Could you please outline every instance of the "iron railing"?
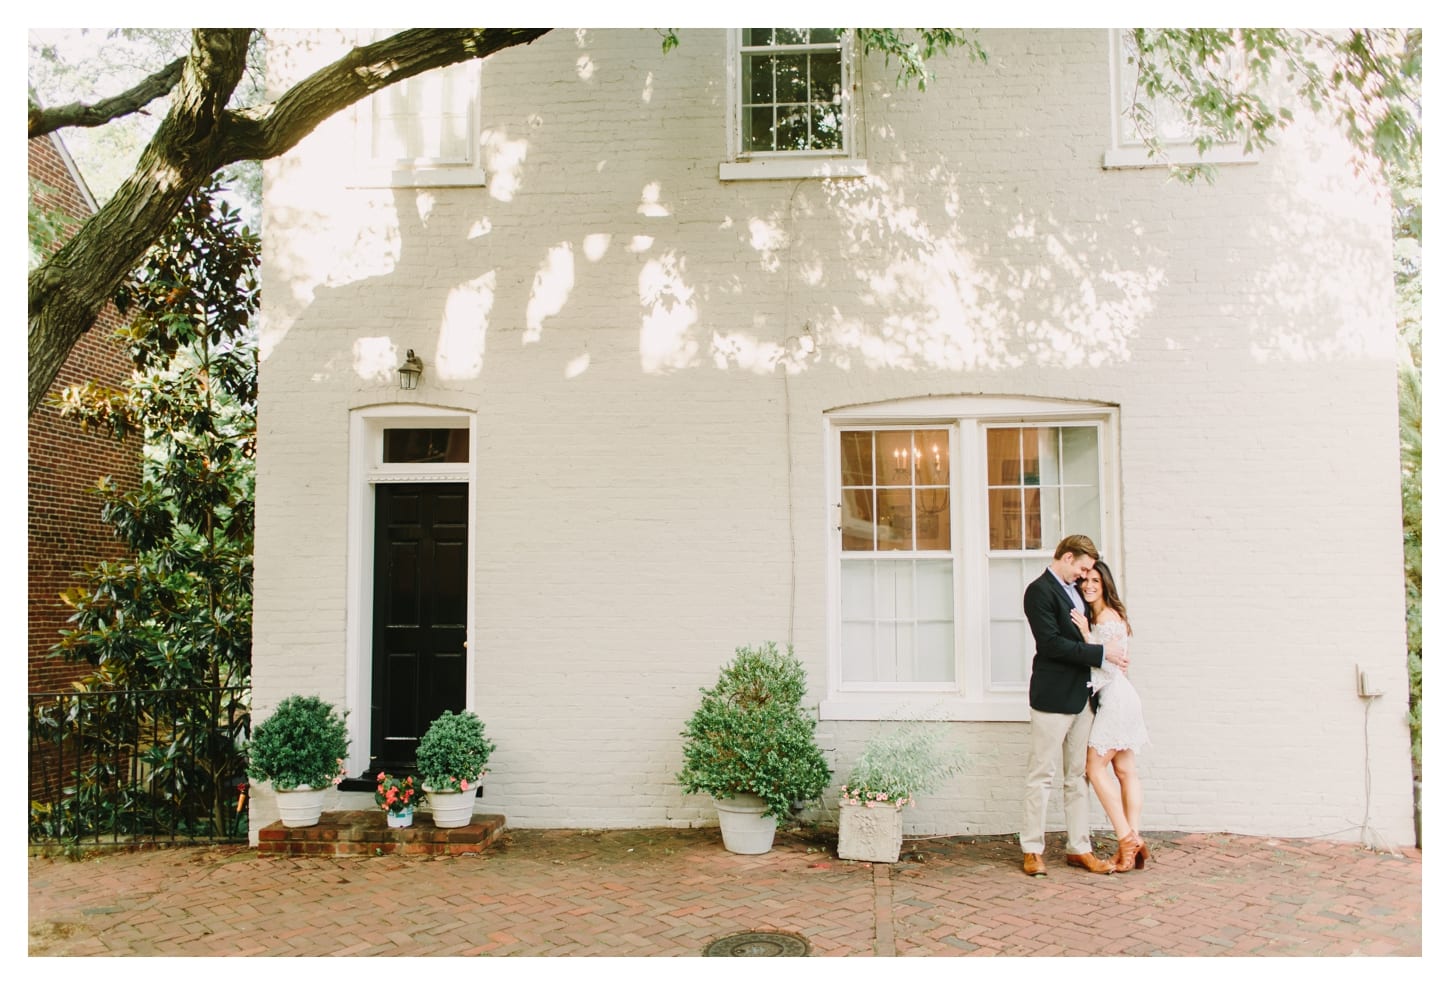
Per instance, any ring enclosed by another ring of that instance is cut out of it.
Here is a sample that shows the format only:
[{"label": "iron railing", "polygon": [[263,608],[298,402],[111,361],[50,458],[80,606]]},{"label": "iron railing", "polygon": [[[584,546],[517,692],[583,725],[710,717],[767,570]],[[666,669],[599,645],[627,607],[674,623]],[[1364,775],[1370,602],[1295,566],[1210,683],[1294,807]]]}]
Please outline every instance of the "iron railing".
[{"label": "iron railing", "polygon": [[242,749],[250,734],[250,691],[249,687],[133,691],[105,690],[29,694],[30,842],[82,846],[161,844],[246,841],[247,833],[245,760]]}]

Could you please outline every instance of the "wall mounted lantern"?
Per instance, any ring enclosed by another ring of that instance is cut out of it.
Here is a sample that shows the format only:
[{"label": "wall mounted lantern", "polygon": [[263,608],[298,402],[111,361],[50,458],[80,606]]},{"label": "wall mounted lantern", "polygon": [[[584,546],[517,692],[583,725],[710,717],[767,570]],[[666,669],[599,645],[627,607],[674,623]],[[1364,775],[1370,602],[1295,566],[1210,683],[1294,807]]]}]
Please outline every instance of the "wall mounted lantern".
[{"label": "wall mounted lantern", "polygon": [[412,390],[416,388],[423,369],[423,363],[415,354],[413,350],[409,348],[405,360],[398,370],[400,388],[404,390]]}]

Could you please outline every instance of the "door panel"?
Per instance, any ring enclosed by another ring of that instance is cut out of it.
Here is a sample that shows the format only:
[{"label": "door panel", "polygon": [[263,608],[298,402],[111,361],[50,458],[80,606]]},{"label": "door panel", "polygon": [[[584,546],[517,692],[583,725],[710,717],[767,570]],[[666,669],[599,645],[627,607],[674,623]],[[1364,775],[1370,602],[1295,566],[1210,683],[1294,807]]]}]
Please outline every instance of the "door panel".
[{"label": "door panel", "polygon": [[417,742],[431,721],[444,711],[462,711],[466,703],[467,528],[468,510],[467,485],[458,483],[381,484],[376,487],[371,763],[369,771],[407,769],[413,765]]}]

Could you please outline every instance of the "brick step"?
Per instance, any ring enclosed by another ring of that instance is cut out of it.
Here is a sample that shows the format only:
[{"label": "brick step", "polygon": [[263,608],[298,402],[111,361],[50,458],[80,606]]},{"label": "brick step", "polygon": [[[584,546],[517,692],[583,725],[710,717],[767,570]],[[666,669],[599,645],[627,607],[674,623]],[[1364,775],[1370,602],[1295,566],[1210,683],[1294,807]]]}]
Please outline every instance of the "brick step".
[{"label": "brick step", "polygon": [[388,828],[385,811],[377,810],[324,812],[317,826],[299,828],[287,827],[279,820],[259,830],[257,850],[260,855],[314,855],[331,856],[404,854],[409,855],[464,855],[481,853],[499,837],[505,826],[505,816],[495,814],[475,814],[470,824],[458,828],[439,829],[432,824],[429,813],[419,814],[410,828]]}]

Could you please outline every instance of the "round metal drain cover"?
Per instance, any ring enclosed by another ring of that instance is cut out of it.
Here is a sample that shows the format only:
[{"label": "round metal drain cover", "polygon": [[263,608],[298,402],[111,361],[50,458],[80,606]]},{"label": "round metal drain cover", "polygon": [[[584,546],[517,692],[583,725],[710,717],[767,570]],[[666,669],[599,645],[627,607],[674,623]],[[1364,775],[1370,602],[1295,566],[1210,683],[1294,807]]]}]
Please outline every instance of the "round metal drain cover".
[{"label": "round metal drain cover", "polygon": [[703,952],[704,956],[753,957],[779,957],[806,956],[809,952],[809,942],[804,938],[793,934],[769,932],[747,932],[732,935],[719,939],[707,945]]}]

